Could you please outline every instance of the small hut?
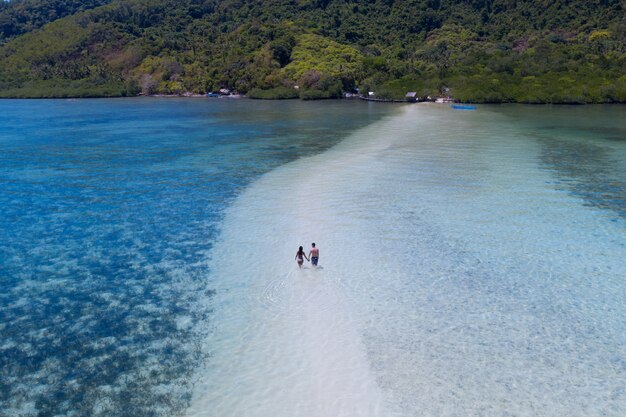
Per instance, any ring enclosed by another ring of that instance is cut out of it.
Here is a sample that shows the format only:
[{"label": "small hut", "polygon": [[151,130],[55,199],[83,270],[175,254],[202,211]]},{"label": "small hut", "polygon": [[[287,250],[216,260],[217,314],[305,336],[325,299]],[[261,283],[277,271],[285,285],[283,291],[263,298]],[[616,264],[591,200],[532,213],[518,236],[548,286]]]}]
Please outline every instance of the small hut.
[{"label": "small hut", "polygon": [[410,102],[415,102],[418,100],[417,93],[415,92],[407,92],[405,96],[406,100]]}]

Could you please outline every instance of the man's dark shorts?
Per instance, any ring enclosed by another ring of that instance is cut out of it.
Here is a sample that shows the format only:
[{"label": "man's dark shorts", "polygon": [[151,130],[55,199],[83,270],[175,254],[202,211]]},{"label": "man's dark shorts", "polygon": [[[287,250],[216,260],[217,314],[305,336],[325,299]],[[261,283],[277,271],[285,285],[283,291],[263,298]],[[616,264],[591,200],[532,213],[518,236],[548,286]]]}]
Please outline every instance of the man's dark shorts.
[{"label": "man's dark shorts", "polygon": [[312,256],[314,257],[311,257],[311,261],[312,265],[317,266],[318,263],[318,259],[320,258]]}]

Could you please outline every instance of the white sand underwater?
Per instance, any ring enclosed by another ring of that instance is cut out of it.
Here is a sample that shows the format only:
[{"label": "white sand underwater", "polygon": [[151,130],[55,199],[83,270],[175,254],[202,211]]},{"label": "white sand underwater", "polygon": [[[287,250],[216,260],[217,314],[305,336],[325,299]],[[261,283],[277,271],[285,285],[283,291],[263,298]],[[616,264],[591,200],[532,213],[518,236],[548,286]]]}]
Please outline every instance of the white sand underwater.
[{"label": "white sand underwater", "polygon": [[[417,105],[399,110],[397,115],[363,129],[323,154],[295,161],[266,174],[244,191],[227,212],[220,239],[211,254],[211,272],[217,292],[214,302],[215,326],[206,348],[212,353],[207,370],[202,370],[188,415],[226,417],[503,416],[625,416],[624,288],[621,282],[626,273],[619,251],[626,241],[625,228],[608,220],[610,213],[587,207],[570,194],[555,191],[549,184],[551,174],[539,166],[540,144],[524,137],[503,115],[476,112],[450,117],[448,108]],[[299,244],[308,252],[311,241],[319,244],[321,269],[298,269],[293,259]]]}]

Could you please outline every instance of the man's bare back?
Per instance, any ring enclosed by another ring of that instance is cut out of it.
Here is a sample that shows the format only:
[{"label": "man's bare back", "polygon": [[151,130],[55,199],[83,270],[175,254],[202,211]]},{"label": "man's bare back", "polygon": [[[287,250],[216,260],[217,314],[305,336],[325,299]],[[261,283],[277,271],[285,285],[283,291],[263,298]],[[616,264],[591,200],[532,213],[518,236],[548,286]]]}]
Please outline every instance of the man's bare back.
[{"label": "man's bare back", "polygon": [[315,243],[312,243],[312,246],[309,253],[309,256],[311,260],[311,262],[313,266],[317,266],[319,258],[319,250],[316,246]]}]

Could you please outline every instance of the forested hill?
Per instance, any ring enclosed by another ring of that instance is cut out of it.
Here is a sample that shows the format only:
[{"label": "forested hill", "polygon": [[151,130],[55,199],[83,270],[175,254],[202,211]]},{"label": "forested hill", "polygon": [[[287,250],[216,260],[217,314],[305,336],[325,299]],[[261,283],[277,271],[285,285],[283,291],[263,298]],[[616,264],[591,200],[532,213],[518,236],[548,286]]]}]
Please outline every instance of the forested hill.
[{"label": "forested hill", "polygon": [[626,0],[302,0],[14,0],[0,3],[0,97],[24,97],[111,96],[160,93],[204,92],[228,87],[256,97],[292,97],[314,98],[335,97],[358,86],[363,91],[375,91],[378,97],[402,97],[408,91],[434,95],[446,90],[461,101],[555,103],[626,102]]},{"label": "forested hill", "polygon": [[18,0],[16,1],[2,1],[0,4],[0,40],[5,40],[33,30],[42,26],[52,21],[75,13],[79,11],[85,10],[97,7],[111,2],[111,0],[50,0],[46,1],[38,0]]}]

